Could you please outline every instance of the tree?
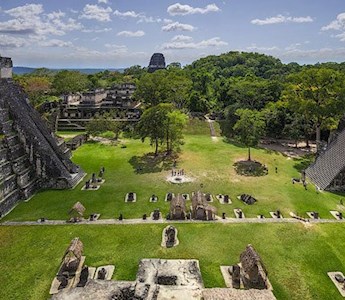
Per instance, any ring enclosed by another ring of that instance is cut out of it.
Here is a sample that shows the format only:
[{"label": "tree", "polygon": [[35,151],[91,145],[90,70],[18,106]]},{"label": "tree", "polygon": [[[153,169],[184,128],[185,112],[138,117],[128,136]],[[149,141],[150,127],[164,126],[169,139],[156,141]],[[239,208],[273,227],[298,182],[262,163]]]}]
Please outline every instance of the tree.
[{"label": "tree", "polygon": [[41,76],[25,75],[26,76],[21,76],[16,79],[23,88],[24,90],[27,94],[29,98],[31,104],[35,107],[39,106],[41,104],[46,101],[46,95],[50,92],[51,86],[51,82],[50,78],[45,76]]},{"label": "tree", "polygon": [[320,151],[320,132],[322,128],[329,129],[336,127],[338,121],[345,111],[345,100],[344,75],[341,73],[332,69],[322,68],[310,68],[302,70],[302,71],[289,77],[289,83],[286,87],[283,98],[288,102],[290,108],[297,114],[303,117],[307,123],[311,122],[316,132],[316,137],[317,151]]},{"label": "tree", "polygon": [[147,73],[142,76],[141,77],[136,87],[135,98],[143,102],[149,106],[155,106],[160,103],[165,102],[167,97],[166,78],[166,70],[159,70],[153,73]]},{"label": "tree", "polygon": [[137,131],[143,142],[147,138],[149,138],[151,143],[155,146],[155,155],[158,156],[158,149],[160,145],[166,142],[166,147],[167,153],[171,153],[173,150],[175,148],[182,143],[183,136],[182,132],[185,125],[187,121],[187,116],[174,108],[171,104],[166,103],[162,103],[145,110],[139,122],[137,127]]},{"label": "tree", "polygon": [[167,114],[171,109],[166,107],[161,105],[154,106],[144,111],[137,126],[137,131],[143,142],[146,138],[150,139],[151,144],[154,144],[155,148],[155,156],[159,155],[158,154],[158,150],[159,144],[163,143],[165,134],[164,122]]},{"label": "tree", "polygon": [[252,160],[251,159],[251,155],[250,148],[258,145],[260,137],[264,134],[265,130],[265,123],[264,118],[261,112],[255,110],[245,109],[238,109],[235,114],[240,118],[235,124],[233,128],[234,130],[236,139],[242,144],[248,147],[248,161]]},{"label": "tree", "polygon": [[181,70],[176,68],[172,68],[168,73],[165,82],[167,91],[166,95],[167,97],[166,101],[174,104],[175,107],[179,109],[185,108],[188,106],[190,97],[189,97],[192,85],[192,81],[186,77],[185,73]]},{"label": "tree", "polygon": [[188,118],[185,114],[178,110],[173,110],[167,114],[166,122],[165,123],[166,131],[166,135],[167,153],[171,153],[174,149],[179,147],[183,142],[183,130],[185,127],[187,123]]},{"label": "tree", "polygon": [[72,71],[65,70],[58,72],[55,76],[53,83],[53,87],[55,90],[57,94],[63,94],[79,92],[86,90],[90,84],[88,80],[87,75],[81,73],[77,71]]},{"label": "tree", "polygon": [[112,116],[111,113],[107,113],[97,117],[96,117],[89,121],[86,125],[86,131],[91,135],[96,136],[106,132],[109,131],[113,132],[115,140],[117,140],[122,129],[120,122],[115,121]]},{"label": "tree", "polygon": [[173,68],[168,71],[166,70],[159,70],[153,73],[148,73],[142,76],[138,82],[135,94],[135,98],[140,100],[149,106],[154,106],[160,103],[172,103],[176,108],[180,109],[188,106],[190,90],[191,90],[192,84],[191,80],[186,75],[184,71],[176,68]]}]

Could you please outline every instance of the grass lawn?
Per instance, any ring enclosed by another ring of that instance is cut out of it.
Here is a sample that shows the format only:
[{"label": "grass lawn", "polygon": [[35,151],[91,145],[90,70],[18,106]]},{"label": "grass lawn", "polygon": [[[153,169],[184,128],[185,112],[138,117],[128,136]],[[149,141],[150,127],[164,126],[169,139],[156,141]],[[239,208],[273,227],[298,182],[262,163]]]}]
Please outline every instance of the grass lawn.
[{"label": "grass lawn", "polygon": [[[42,191],[37,194],[27,203],[22,203],[3,220],[35,220],[41,217],[52,219],[67,219],[67,213],[76,201],[80,201],[87,209],[87,214],[97,212],[102,214],[102,218],[117,218],[121,212],[125,218],[141,218],[144,213],[148,214],[156,208],[160,208],[164,216],[169,212],[169,203],[163,202],[166,192],[183,193],[190,193],[199,189],[203,185],[202,191],[214,194],[229,194],[234,204],[229,205],[220,205],[217,200],[213,203],[218,209],[218,215],[224,212],[233,218],[233,208],[241,208],[247,217],[255,217],[260,214],[270,217],[269,212],[279,209],[286,218],[291,211],[306,217],[305,211],[318,211],[321,218],[333,218],[328,210],[339,210],[338,204],[343,196],[332,193],[322,192],[318,193],[311,184],[306,192],[301,184],[291,184],[291,177],[299,177],[299,171],[307,159],[290,159],[278,153],[261,149],[252,149],[252,158],[268,166],[269,174],[261,177],[248,177],[237,175],[234,170],[233,165],[237,160],[246,159],[247,149],[227,142],[220,137],[215,141],[211,139],[208,124],[197,120],[193,120],[187,130],[184,145],[177,161],[177,168],[184,169],[188,176],[195,178],[195,182],[177,185],[166,182],[166,178],[170,173],[173,161],[165,157],[154,159],[146,154],[153,151],[148,142],[143,143],[139,140],[124,139],[121,143],[116,146],[97,143],[86,143],[73,153],[73,161],[81,166],[88,174],[86,179],[90,179],[93,172],[97,174],[101,166],[105,167],[105,182],[98,191],[81,191],[82,183],[73,190],[59,191]],[[258,201],[255,205],[247,206],[236,198],[240,193],[247,193],[253,195]],[[124,198],[126,193],[131,191],[137,193],[137,203],[125,203]],[[158,195],[159,199],[157,203],[149,203],[149,199],[152,194]],[[137,171],[139,165],[143,170]],[[275,174],[275,167],[279,169]],[[216,126],[218,132],[220,127]]]},{"label": "grass lawn", "polygon": [[[178,224],[180,245],[172,249],[160,248],[162,224],[93,226],[77,225],[51,226],[0,226],[0,299],[47,299],[50,284],[59,266],[63,254],[71,239],[78,235],[84,243],[86,265],[116,264],[114,279],[134,280],[140,258],[199,258],[205,287],[223,287],[224,283],[219,269],[219,265],[230,265],[238,262],[240,254],[248,243],[253,244],[263,258],[277,299],[343,299],[326,275],[327,271],[345,271],[345,256],[342,233],[345,229],[345,224],[322,224],[306,227],[302,224],[224,224],[207,223],[203,224]],[[98,173],[101,166],[105,167],[105,182],[98,191],[81,191],[82,183],[73,190],[59,191],[41,191],[28,202],[19,204],[4,220],[35,220],[41,217],[52,219],[67,219],[67,213],[76,201],[81,201],[89,213],[98,212],[102,214],[101,218],[117,218],[121,212],[125,218],[140,218],[144,213],[148,214],[156,208],[160,208],[164,216],[169,210],[169,204],[163,201],[166,192],[187,193],[200,189],[202,183],[204,192],[229,194],[233,201],[232,205],[221,205],[216,200],[213,204],[218,208],[218,215],[224,212],[233,217],[233,208],[241,208],[247,217],[256,217],[259,213],[269,217],[269,212],[279,209],[287,218],[290,211],[306,216],[305,211],[319,211],[321,218],[332,218],[328,210],[339,209],[338,204],[343,195],[324,192],[317,193],[311,184],[306,192],[301,184],[291,184],[291,177],[299,177],[299,171],[308,159],[290,159],[278,153],[257,149],[252,149],[252,157],[269,167],[269,175],[261,177],[246,177],[235,174],[233,164],[238,160],[246,158],[247,149],[227,142],[220,138],[211,140],[208,124],[193,119],[186,132],[185,143],[177,161],[178,169],[184,169],[188,176],[195,178],[194,182],[175,186],[165,181],[173,162],[165,157],[154,159],[146,154],[153,151],[149,144],[136,140],[123,140],[116,146],[97,143],[86,143],[73,153],[73,161],[81,166],[88,173],[87,180],[93,172]],[[235,197],[242,193],[252,194],[259,201],[251,206],[246,206]],[[137,193],[137,203],[124,203],[124,197],[129,190]],[[153,193],[159,196],[158,203],[149,203],[149,198]],[[219,137],[219,125],[216,129]]]},{"label": "grass lawn", "polygon": [[160,247],[162,229],[165,225],[141,225],[75,226],[71,225],[61,226],[20,226],[12,227],[0,226],[0,280],[1,284],[0,299],[32,300],[47,299],[51,282],[60,264],[64,252],[72,238],[79,236],[83,242],[87,265],[96,266],[107,264],[115,264],[116,270],[113,278],[119,280],[133,280],[137,271],[138,263],[141,258],[194,258],[199,259],[205,287],[225,287],[219,266],[238,263],[240,254],[248,243],[252,244],[258,251],[264,262],[277,299],[311,299],[334,300],[342,298],[327,275],[328,271],[345,271],[345,254],[343,250],[343,239],[339,238],[345,229],[345,224],[319,224],[307,228],[300,224],[210,224],[176,224],[179,234],[180,244],[175,248],[168,249]]}]

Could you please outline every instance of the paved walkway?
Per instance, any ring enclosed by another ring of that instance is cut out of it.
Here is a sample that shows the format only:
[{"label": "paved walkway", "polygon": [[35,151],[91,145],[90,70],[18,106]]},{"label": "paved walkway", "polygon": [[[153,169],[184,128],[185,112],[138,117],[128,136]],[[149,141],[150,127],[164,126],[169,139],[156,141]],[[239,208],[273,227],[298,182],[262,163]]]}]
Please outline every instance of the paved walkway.
[{"label": "paved walkway", "polygon": [[216,140],[214,141],[218,140],[218,136],[217,138],[214,126],[214,120],[212,120],[207,116],[209,115],[205,115],[206,122],[210,123],[209,124],[210,129],[210,133],[212,140]]},{"label": "paved walkway", "polygon": [[201,223],[206,224],[230,224],[253,223],[299,223],[308,224],[331,223],[345,223],[345,219],[341,220],[331,219],[310,219],[306,222],[293,218],[284,218],[280,219],[274,218],[266,218],[262,219],[258,218],[246,218],[242,219],[234,218],[229,218],[223,219],[219,218],[213,221],[189,220],[170,220],[162,219],[158,220],[146,219],[147,220],[140,219],[125,219],[121,221],[117,219],[102,219],[95,221],[87,221],[87,220],[76,223],[68,223],[64,220],[46,220],[45,222],[31,221],[7,221],[0,223],[0,226],[28,226],[47,225],[51,226],[62,225],[127,225],[150,224],[170,224],[174,223],[193,224]]}]

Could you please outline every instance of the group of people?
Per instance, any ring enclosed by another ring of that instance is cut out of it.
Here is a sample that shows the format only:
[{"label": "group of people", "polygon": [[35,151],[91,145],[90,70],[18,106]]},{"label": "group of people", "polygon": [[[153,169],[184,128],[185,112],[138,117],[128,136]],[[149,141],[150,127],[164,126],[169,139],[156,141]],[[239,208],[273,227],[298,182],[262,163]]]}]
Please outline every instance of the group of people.
[{"label": "group of people", "polygon": [[177,170],[173,169],[171,171],[171,176],[181,176],[185,175],[184,169]]}]

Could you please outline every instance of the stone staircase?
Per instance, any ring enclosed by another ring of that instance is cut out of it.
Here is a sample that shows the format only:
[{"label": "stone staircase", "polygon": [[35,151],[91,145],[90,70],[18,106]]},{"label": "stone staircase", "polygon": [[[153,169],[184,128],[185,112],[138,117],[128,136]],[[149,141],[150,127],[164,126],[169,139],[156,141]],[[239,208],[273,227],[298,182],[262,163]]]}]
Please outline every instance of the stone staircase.
[{"label": "stone staircase", "polygon": [[338,135],[327,147],[324,152],[320,154],[317,158],[315,162],[306,169],[306,174],[317,187],[323,190],[328,189],[337,190],[341,190],[345,188],[340,186],[339,187],[333,186],[333,182],[340,173],[344,172],[345,166],[345,130],[344,130],[338,134]]},{"label": "stone staircase", "polygon": [[43,188],[65,189],[74,187],[83,177],[85,173],[69,159],[70,153],[64,142],[56,139],[54,135],[40,115],[28,102],[27,98],[22,89],[9,78],[0,78],[0,168],[1,172],[0,177],[0,218],[8,212],[21,200],[29,199],[38,189]]},{"label": "stone staircase", "polygon": [[30,163],[28,154],[25,151],[24,145],[21,142],[17,134],[13,131],[12,126],[13,122],[9,118],[9,111],[5,108],[0,108],[0,119],[5,122],[0,123],[0,194],[0,215],[4,215],[21,200],[29,199],[38,189],[40,180],[32,164]]}]

